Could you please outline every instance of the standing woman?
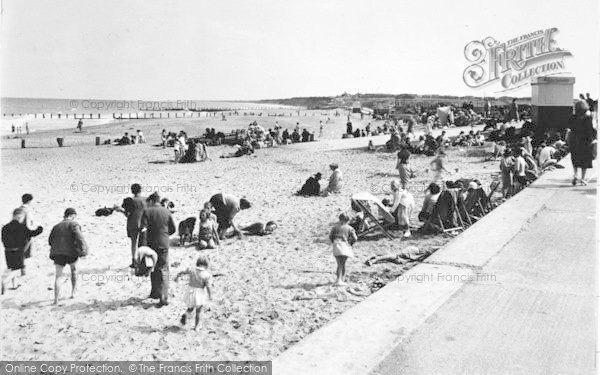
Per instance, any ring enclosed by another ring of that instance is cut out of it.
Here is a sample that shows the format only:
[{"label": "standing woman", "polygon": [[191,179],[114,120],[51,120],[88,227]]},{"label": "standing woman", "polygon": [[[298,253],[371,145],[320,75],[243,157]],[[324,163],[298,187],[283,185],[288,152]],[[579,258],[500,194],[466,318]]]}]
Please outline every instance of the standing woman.
[{"label": "standing woman", "polygon": [[1,239],[5,249],[6,268],[2,274],[2,278],[1,293],[4,294],[5,288],[5,284],[8,279],[12,280],[13,288],[15,283],[16,272],[12,272],[25,269],[24,263],[26,247],[29,245],[31,237],[37,236],[42,233],[43,229],[40,225],[35,230],[31,230],[27,227],[26,218],[26,212],[24,208],[18,208],[13,211],[13,218],[11,222],[2,227]]},{"label": "standing woman", "polygon": [[339,286],[347,285],[345,282],[345,277],[346,273],[345,264],[349,257],[355,257],[351,246],[358,240],[355,230],[348,223],[350,218],[345,214],[343,213],[339,215],[339,222],[334,225],[330,231],[329,238],[333,246],[333,254],[337,262],[336,281],[334,285]]},{"label": "standing woman", "polygon": [[[587,169],[593,167],[592,164],[594,157],[593,147],[596,140],[596,132],[593,126],[592,117],[589,111],[589,107],[586,101],[580,99],[575,106],[575,115],[570,125],[570,132],[568,140],[569,149],[571,153],[571,158],[574,170],[572,185],[575,186],[578,182],[583,185],[587,185],[586,174]],[[577,171],[581,167],[581,179],[577,179]]]}]

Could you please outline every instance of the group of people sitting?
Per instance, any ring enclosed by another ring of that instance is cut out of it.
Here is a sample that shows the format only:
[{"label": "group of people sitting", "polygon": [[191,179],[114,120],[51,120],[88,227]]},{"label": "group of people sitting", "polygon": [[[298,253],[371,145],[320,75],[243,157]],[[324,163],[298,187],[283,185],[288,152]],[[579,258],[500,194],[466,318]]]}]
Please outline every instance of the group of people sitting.
[{"label": "group of people sitting", "polygon": [[186,132],[182,130],[177,134],[173,136],[174,133],[167,133],[165,129],[162,129],[161,138],[163,148],[169,145],[172,145],[174,152],[174,161],[181,163],[190,163],[210,160],[206,144],[202,142],[198,142],[194,139],[188,137]]},{"label": "group of people sitting", "polygon": [[510,147],[506,146],[503,150],[499,166],[502,178],[502,194],[504,198],[508,198],[518,192],[538,178],[542,172],[563,167],[556,163],[569,152],[566,142],[561,138],[559,134],[555,134],[541,142],[537,148],[533,149],[531,143],[531,137],[528,135],[523,136],[521,142]]},{"label": "group of people sitting", "polygon": [[308,197],[309,196],[328,196],[331,194],[337,194],[341,192],[343,176],[338,164],[334,163],[329,165],[332,172],[330,176],[328,185],[325,189],[321,190],[320,181],[323,175],[319,172],[308,178],[302,186],[301,189],[296,192],[296,195]]},{"label": "group of people sitting", "polygon": [[146,143],[145,138],[142,132],[138,129],[135,134],[131,134],[131,135],[127,132],[125,133],[123,137],[114,140],[113,143],[117,145],[123,145],[142,144]]}]

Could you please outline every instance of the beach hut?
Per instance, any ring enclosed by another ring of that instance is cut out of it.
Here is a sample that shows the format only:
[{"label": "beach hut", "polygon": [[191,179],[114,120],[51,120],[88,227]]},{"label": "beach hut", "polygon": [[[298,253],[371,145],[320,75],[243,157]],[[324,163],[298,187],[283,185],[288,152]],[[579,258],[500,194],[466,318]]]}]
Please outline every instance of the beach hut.
[{"label": "beach hut", "polygon": [[361,103],[358,101],[354,101],[351,108],[352,113],[361,113]]}]

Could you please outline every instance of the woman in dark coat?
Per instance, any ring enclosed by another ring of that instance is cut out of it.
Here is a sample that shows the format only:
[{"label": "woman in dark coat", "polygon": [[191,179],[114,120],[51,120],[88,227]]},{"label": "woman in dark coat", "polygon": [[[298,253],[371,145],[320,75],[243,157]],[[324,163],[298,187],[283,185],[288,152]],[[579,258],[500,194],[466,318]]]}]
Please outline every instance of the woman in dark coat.
[{"label": "woman in dark coat", "polygon": [[25,220],[26,212],[21,208],[17,208],[13,213],[13,220],[2,228],[1,239],[5,248],[6,268],[2,274],[2,278],[1,293],[4,294],[5,284],[10,277],[14,288],[16,272],[15,271],[24,269],[25,248],[31,237],[37,236],[42,233],[43,229],[40,225],[34,230],[28,229]]},{"label": "woman in dark coat", "polygon": [[[596,132],[593,126],[592,117],[589,111],[588,104],[582,100],[576,103],[575,110],[575,115],[570,125],[570,132],[568,140],[574,172],[572,184],[575,185],[579,182],[583,185],[588,185],[585,178],[587,169],[592,167],[592,162],[594,158],[593,151],[593,143],[596,139]],[[577,179],[577,171],[581,167],[581,179]]]}]

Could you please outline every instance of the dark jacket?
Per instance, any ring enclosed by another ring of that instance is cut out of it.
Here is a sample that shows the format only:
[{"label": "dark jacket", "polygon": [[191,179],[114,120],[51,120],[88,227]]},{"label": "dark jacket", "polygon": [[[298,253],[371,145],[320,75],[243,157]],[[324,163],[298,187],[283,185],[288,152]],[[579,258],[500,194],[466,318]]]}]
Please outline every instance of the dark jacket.
[{"label": "dark jacket", "polygon": [[78,257],[87,255],[88,249],[87,245],[82,235],[80,226],[76,221],[65,219],[53,227],[48,240],[51,248],[50,252],[50,256],[59,255],[63,255],[73,257]]},{"label": "dark jacket", "polygon": [[176,229],[175,223],[170,211],[163,207],[158,205],[154,205],[145,209],[142,216],[142,227],[147,229],[147,242],[149,247],[155,250],[160,249],[168,249],[170,244],[169,237],[171,234],[175,233]]},{"label": "dark jacket", "polygon": [[30,238],[38,235],[42,233],[43,229],[40,225],[36,230],[29,230],[26,225],[15,220],[14,220],[2,227],[2,241],[5,249],[22,248],[26,245]]},{"label": "dark jacket", "polygon": [[135,235],[137,235],[141,227],[141,220],[143,212],[146,207],[146,198],[139,196],[141,197],[126,198],[123,202],[122,207],[125,211],[127,218],[127,233],[128,237],[132,237]]}]

